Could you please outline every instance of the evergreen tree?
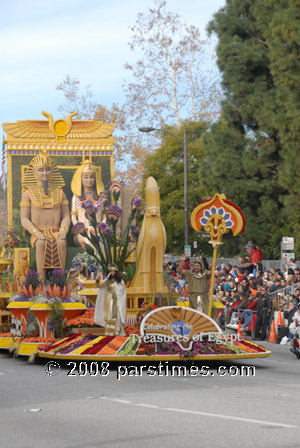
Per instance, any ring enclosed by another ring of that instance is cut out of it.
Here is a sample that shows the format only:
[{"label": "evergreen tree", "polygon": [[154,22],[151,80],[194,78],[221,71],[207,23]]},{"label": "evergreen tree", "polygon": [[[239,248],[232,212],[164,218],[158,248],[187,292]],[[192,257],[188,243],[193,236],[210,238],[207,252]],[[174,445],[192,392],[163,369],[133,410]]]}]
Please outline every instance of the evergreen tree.
[{"label": "evergreen tree", "polygon": [[276,88],[276,106],[274,110],[274,121],[282,147],[281,154],[282,162],[279,167],[280,183],[288,192],[282,199],[285,206],[284,214],[289,218],[290,223],[295,221],[294,217],[299,213],[300,197],[300,124],[299,120],[300,108],[299,100],[300,94],[300,63],[299,59],[300,43],[300,4],[298,0],[265,0],[262,5],[256,2],[254,9],[258,24],[264,31],[264,42],[261,44],[268,48],[270,69]]},{"label": "evergreen tree", "polygon": [[247,224],[244,237],[232,239],[230,244],[226,243],[223,247],[223,253],[234,255],[238,254],[246,241],[251,239],[264,249],[264,255],[268,256],[267,250],[268,238],[281,226],[282,206],[280,199],[287,195],[286,185],[279,180],[279,173],[281,169],[283,147],[280,139],[276,113],[277,105],[277,89],[271,69],[270,52],[265,39],[265,29],[269,26],[270,16],[266,15],[264,21],[259,7],[272,2],[253,0],[227,0],[226,6],[217,13],[208,28],[211,33],[216,33],[219,39],[217,50],[217,62],[222,73],[225,96],[222,106],[222,113],[219,122],[214,124],[203,140],[205,156],[199,171],[206,185],[213,187],[214,191],[225,193],[227,197],[238,205],[245,215]]}]

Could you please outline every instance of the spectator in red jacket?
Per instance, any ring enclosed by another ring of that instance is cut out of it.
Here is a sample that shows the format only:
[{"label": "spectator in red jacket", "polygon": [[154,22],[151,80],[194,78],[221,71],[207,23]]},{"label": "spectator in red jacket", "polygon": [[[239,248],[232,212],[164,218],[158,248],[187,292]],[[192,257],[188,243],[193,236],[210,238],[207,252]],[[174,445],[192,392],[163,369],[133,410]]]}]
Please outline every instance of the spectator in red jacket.
[{"label": "spectator in red jacket", "polygon": [[257,246],[251,241],[249,241],[245,247],[245,252],[247,257],[251,259],[251,266],[250,268],[253,272],[253,270],[257,264],[260,265],[262,264],[262,259],[263,255],[261,249]]}]

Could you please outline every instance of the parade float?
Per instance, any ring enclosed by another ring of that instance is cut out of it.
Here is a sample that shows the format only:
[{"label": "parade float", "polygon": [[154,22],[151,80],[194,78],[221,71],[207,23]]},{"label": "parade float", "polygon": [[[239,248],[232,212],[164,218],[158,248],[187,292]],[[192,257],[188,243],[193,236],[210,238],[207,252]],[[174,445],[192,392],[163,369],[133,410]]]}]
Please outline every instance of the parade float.
[{"label": "parade float", "polygon": [[[217,195],[212,199],[198,205],[192,213],[191,224],[198,232],[203,225],[210,234],[214,252],[208,315],[177,302],[177,297],[167,286],[164,275],[163,261],[166,245],[166,232],[160,217],[158,185],[153,177],[147,179],[145,189],[146,201],[140,233],[135,226],[135,220],[142,201],[134,199],[131,190],[113,180],[113,162],[112,133],[114,126],[100,122],[72,120],[73,113],[66,118],[54,121],[50,114],[43,113],[48,119],[4,124],[8,174],[8,223],[12,227],[12,210],[19,200],[21,221],[24,228],[31,236],[31,248],[15,249],[14,258],[15,291],[6,310],[12,317],[10,330],[0,333],[0,348],[9,349],[20,355],[36,355],[42,358],[80,360],[118,361],[236,359],[269,356],[271,352],[246,338],[225,335],[212,318],[213,275],[217,249],[223,235],[231,230],[235,236],[243,231],[245,224],[242,212],[222,195]],[[110,263],[115,263],[126,281],[127,309],[127,322],[122,335],[105,335],[105,328],[94,324],[94,306],[99,292],[94,278],[108,275]],[[99,270],[87,278],[72,273],[72,261],[82,251],[95,260]],[[64,272],[65,266],[69,272],[67,283],[66,278],[49,282],[49,272]],[[30,268],[36,268],[38,273],[34,281]],[[12,181],[16,177],[22,181],[13,186]],[[92,177],[93,190],[88,183]],[[71,219],[68,211],[71,203]]]}]

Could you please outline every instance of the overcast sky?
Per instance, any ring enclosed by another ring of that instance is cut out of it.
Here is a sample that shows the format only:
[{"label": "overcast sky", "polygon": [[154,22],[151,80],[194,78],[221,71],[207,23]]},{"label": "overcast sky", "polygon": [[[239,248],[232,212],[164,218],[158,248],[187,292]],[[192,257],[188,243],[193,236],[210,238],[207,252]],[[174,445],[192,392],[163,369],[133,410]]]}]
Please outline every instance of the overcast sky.
[{"label": "overcast sky", "polygon": [[[138,12],[146,12],[148,8],[153,6],[153,0],[0,0],[1,25],[0,32],[0,90],[1,94],[0,111],[0,123],[28,119],[45,119],[40,113],[42,109],[52,114],[55,120],[63,115],[56,110],[63,101],[63,94],[56,90],[56,85],[64,79],[67,74],[80,80],[83,87],[90,84],[98,102],[109,106],[113,102],[123,103],[122,81],[129,75],[124,68],[125,62],[135,62],[135,55],[129,50],[130,31],[128,27],[134,25]],[[225,4],[225,0],[167,0],[168,9],[179,14],[187,23],[197,25],[205,38],[205,27],[214,14]]]}]

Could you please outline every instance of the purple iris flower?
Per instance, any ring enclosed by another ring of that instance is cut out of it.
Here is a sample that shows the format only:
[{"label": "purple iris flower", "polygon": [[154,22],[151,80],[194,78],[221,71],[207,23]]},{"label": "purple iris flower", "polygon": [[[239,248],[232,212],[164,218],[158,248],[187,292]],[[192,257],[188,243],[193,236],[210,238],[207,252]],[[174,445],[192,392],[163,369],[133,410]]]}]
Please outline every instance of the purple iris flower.
[{"label": "purple iris flower", "polygon": [[119,218],[123,215],[123,211],[116,205],[110,205],[106,207],[105,206],[104,213],[109,214],[111,213]]},{"label": "purple iris flower", "polygon": [[102,222],[98,222],[97,225],[98,229],[103,232],[105,232],[109,226],[106,223]]},{"label": "purple iris flower", "polygon": [[133,208],[139,208],[142,204],[142,200],[139,198],[138,198],[134,200],[133,203]]},{"label": "purple iris flower", "polygon": [[107,236],[113,236],[114,234],[113,230],[109,227],[106,227],[108,228],[104,231],[102,232]]},{"label": "purple iris flower", "polygon": [[82,233],[85,229],[85,224],[81,222],[77,222],[73,227],[73,233],[76,234]]}]

